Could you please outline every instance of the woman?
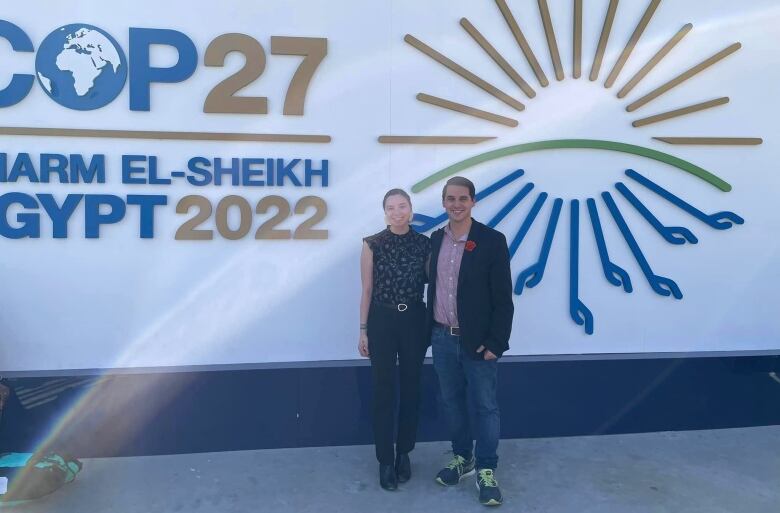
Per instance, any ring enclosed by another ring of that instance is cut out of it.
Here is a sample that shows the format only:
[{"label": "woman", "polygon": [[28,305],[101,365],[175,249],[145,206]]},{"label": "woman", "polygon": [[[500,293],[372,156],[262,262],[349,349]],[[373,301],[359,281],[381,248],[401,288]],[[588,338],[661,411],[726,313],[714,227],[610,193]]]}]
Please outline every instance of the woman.
[{"label": "woman", "polygon": [[[360,311],[360,335],[358,348],[360,355],[371,359],[373,383],[373,420],[376,450],[376,456],[379,462],[380,485],[387,490],[396,490],[399,481],[404,482],[412,477],[408,453],[414,448],[418,421],[420,377],[425,351],[425,306],[423,302],[423,293],[426,280],[426,263],[430,249],[430,239],[410,228],[412,207],[409,195],[401,189],[392,189],[386,193],[382,203],[388,225],[385,230],[364,239],[361,260],[362,293]],[[400,400],[397,441],[394,448],[396,358],[398,362],[400,385]]]}]

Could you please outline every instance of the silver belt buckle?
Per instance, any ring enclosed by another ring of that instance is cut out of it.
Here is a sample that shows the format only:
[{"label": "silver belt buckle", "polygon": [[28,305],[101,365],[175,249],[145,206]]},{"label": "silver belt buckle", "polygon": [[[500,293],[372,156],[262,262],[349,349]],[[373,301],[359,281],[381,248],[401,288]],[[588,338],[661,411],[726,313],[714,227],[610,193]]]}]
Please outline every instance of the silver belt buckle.
[{"label": "silver belt buckle", "polygon": [[459,327],[449,327],[448,330],[451,336],[455,336],[459,337],[460,335],[460,331]]},{"label": "silver belt buckle", "polygon": [[407,310],[409,305],[405,304],[402,303],[397,305],[397,309],[399,312],[403,312]]}]

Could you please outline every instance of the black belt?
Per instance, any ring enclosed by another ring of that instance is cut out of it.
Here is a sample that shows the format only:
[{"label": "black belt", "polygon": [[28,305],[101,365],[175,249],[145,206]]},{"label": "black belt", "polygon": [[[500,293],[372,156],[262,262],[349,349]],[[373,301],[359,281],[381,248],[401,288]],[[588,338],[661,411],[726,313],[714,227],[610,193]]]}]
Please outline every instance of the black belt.
[{"label": "black belt", "polygon": [[460,336],[460,328],[458,327],[454,327],[450,326],[434,321],[434,325],[439,328],[442,329],[446,330],[451,336]]},{"label": "black belt", "polygon": [[417,307],[422,305],[422,302],[406,303],[400,303],[396,304],[390,303],[386,303],[372,302],[372,305],[394,310],[401,312],[407,311],[411,307]]}]

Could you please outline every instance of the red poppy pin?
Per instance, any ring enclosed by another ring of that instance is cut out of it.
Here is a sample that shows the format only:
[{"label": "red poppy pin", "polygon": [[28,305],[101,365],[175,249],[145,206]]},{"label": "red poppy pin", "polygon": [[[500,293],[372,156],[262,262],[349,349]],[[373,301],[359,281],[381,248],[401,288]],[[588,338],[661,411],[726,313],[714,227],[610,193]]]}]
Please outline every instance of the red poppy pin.
[{"label": "red poppy pin", "polygon": [[465,244],[465,250],[470,252],[474,250],[476,248],[476,244],[474,241],[470,240],[467,240]]}]

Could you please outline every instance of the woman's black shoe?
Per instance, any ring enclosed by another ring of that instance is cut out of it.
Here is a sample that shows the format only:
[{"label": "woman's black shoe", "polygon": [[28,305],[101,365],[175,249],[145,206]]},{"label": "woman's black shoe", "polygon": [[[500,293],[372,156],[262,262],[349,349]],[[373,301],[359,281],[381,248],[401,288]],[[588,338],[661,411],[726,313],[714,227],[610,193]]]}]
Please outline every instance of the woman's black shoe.
[{"label": "woman's black shoe", "polygon": [[410,461],[408,453],[404,453],[397,455],[395,463],[395,469],[397,476],[398,482],[403,483],[407,482],[411,477],[411,468]]},{"label": "woman's black shoe", "polygon": [[398,485],[398,478],[394,466],[389,464],[380,464],[379,469],[380,481],[380,485],[383,489],[391,491],[396,490]]}]

